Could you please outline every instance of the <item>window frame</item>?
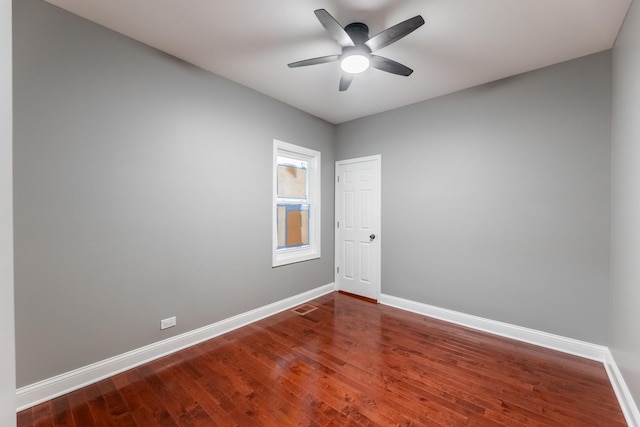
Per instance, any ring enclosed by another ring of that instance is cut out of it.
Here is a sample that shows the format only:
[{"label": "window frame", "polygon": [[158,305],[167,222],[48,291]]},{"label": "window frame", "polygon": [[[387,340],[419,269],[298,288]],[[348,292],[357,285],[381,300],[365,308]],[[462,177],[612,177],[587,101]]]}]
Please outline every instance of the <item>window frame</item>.
[{"label": "window frame", "polygon": [[[272,171],[273,176],[272,197],[272,267],[275,267],[321,258],[321,155],[318,151],[274,139],[273,148]],[[308,197],[305,203],[310,205],[309,224],[309,245],[299,247],[278,249],[277,209],[279,204],[301,204],[297,201],[277,198],[278,180],[278,155],[308,162]]]}]

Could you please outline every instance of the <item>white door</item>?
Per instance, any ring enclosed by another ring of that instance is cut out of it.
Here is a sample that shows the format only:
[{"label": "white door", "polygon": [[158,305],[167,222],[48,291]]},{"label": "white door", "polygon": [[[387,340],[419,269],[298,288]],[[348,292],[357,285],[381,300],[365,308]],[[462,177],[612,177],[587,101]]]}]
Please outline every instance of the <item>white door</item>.
[{"label": "white door", "polygon": [[381,204],[381,155],[366,157],[336,162],[336,281],[337,289],[378,301],[380,293],[380,276],[381,232],[380,228]]}]

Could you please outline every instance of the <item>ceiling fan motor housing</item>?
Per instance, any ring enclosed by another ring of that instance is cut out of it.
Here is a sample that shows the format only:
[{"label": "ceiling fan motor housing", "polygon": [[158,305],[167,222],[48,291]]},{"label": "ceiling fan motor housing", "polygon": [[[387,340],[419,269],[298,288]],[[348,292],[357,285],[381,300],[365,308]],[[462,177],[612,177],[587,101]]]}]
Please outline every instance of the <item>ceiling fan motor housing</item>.
[{"label": "ceiling fan motor housing", "polygon": [[359,22],[355,22],[347,25],[344,29],[352,40],[355,45],[364,44],[364,43],[369,40],[369,29],[367,25]]}]

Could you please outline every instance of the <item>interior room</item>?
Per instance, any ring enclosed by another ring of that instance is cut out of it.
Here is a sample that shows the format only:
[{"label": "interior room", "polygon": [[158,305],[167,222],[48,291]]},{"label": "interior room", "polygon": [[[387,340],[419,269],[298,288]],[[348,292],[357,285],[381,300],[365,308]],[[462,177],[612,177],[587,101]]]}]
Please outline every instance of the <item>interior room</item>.
[{"label": "interior room", "polygon": [[[148,26],[126,27],[128,10],[101,11],[102,24],[91,21],[91,14],[103,6],[73,1],[14,0],[1,3],[0,141],[0,331],[0,425],[16,426],[16,413],[114,374],[339,290],[336,162],[380,156],[380,226],[371,242],[379,245],[378,286],[374,298],[378,303],[602,362],[628,425],[640,425],[640,263],[640,37],[640,5],[630,0],[563,1],[575,20],[557,25],[562,44],[528,51],[505,35],[495,57],[459,56],[437,33],[448,24],[436,16],[446,2],[378,2],[368,9],[360,2],[317,1],[295,6],[288,34],[291,52],[280,48],[276,36],[259,38],[248,24],[219,56],[202,54],[225,40],[217,36],[179,56],[181,37],[199,26],[183,17],[181,35],[166,25],[168,47],[154,46],[155,26],[179,12],[163,1],[164,15],[150,13]],[[321,153],[317,237],[322,252],[312,259],[274,267],[274,141],[282,141]],[[426,23],[381,53],[414,69],[407,78],[373,69],[355,77],[346,90],[339,90],[339,64],[287,67],[287,63],[336,53],[336,44],[312,12],[323,7],[345,26],[359,13],[369,19],[372,35],[420,12]],[[198,5],[214,15],[229,7],[229,16],[216,21],[225,32],[242,25],[240,10],[215,1]],[[243,59],[265,60],[271,53],[280,65],[261,74]],[[609,24],[586,27],[584,41],[577,29],[586,10]],[[470,9],[473,2],[458,0],[458,7],[470,17],[499,12]],[[502,12],[516,20],[550,19],[545,15],[525,17],[515,7]],[[418,42],[420,32],[433,36],[427,49]],[[178,319],[174,327],[160,329],[161,319]],[[601,43],[581,44],[606,32]],[[225,62],[244,64],[238,74]],[[122,29],[108,27],[112,21],[122,23]]]}]

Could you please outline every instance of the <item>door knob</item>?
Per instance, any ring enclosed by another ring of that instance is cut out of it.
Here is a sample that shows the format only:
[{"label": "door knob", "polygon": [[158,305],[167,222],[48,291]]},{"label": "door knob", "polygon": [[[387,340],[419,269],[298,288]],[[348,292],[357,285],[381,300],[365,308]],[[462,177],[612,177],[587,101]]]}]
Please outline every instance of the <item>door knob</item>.
[{"label": "door knob", "polygon": [[376,238],[375,234],[372,234],[369,236],[370,240],[374,240]]}]

